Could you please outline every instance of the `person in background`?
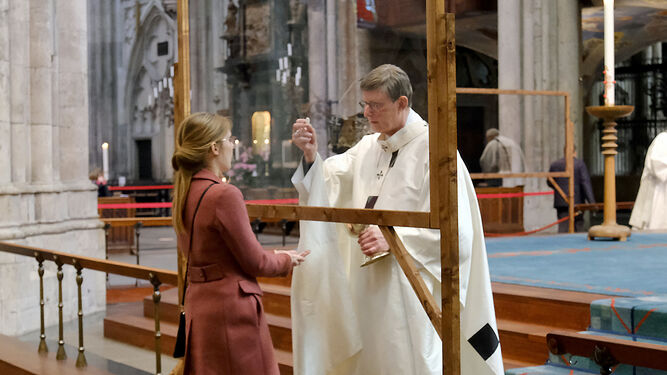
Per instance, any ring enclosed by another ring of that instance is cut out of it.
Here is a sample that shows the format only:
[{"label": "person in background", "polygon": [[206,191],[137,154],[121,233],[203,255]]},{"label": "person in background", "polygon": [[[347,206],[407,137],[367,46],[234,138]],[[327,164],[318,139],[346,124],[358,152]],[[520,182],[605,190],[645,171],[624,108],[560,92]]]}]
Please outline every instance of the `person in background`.
[{"label": "person in background", "polygon": [[195,113],[185,119],[179,127],[172,162],[174,174],[173,225],[178,237],[178,247],[187,255],[187,265],[185,301],[186,338],[184,374],[221,374],[280,375],[261,298],[262,292],[255,277],[285,276],[297,265],[304,261],[309,252],[283,251],[265,251],[252,232],[242,194],[238,188],[222,181],[223,174],[230,169],[235,137],[231,136],[231,123],[227,118],[208,113]]},{"label": "person in background", "polygon": [[[500,135],[499,130],[495,128],[489,128],[486,133],[486,145],[480,158],[480,165],[483,173],[515,173],[524,171],[524,158],[521,149],[517,143],[510,138]],[[479,186],[499,187],[503,185],[503,179],[488,179]],[[505,186],[513,186],[521,184],[521,180],[514,179],[507,180]]]},{"label": "person in background", "polygon": [[112,195],[109,189],[107,182],[101,169],[96,167],[89,175],[90,180],[97,185],[98,189],[98,197],[107,197]]},{"label": "person in background", "polygon": [[667,131],[663,131],[657,135],[650,145],[646,155],[644,169],[642,174],[640,187],[635,202],[629,223],[634,229],[667,229]]},{"label": "person in background", "polygon": [[[596,203],[593,194],[590,176],[586,166],[582,160],[577,158],[576,149],[574,151],[574,204],[589,203]],[[558,192],[554,190],[554,207],[557,211],[557,218],[561,219],[569,215],[568,204]],[[555,161],[550,165],[549,172],[560,172],[565,171],[565,158],[564,157]],[[558,177],[553,179],[564,193],[568,194],[568,178]],[[580,232],[584,230],[583,225],[583,219],[582,215],[575,216],[575,231]],[[559,223],[559,233],[564,233],[568,232],[569,226],[569,220]],[[547,180],[548,186],[555,190],[551,182]]]}]

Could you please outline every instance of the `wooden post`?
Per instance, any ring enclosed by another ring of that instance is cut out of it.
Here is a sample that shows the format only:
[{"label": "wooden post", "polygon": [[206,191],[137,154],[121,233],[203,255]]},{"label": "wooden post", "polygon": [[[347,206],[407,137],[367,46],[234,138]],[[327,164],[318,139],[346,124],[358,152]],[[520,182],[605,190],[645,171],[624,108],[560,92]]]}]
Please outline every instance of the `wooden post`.
[{"label": "wooden post", "polygon": [[[174,140],[176,140],[180,124],[191,113],[190,88],[190,63],[189,34],[189,0],[178,0],[177,5],[178,48],[178,61],[174,66]],[[187,259],[184,255],[182,249],[178,248],[177,251],[178,288],[180,301],[184,288],[184,276],[187,265]],[[178,375],[183,373],[184,365],[183,359],[181,358],[171,373]]]},{"label": "wooden post", "polygon": [[390,247],[391,254],[393,254],[404,273],[417,296],[440,338],[442,341],[442,313],[435,299],[429,290],[420,274],[412,258],[392,226],[379,226]]},{"label": "wooden post", "polygon": [[443,375],[460,375],[460,320],[457,194],[457,161],[456,150],[457,140],[456,117],[456,80],[454,21],[454,15],[445,13],[446,5],[444,0],[427,0],[426,8],[427,22],[427,45],[429,125],[430,147],[431,207],[431,227],[439,227],[441,236],[442,304]]},{"label": "wooden post", "polygon": [[566,171],[568,175],[568,209],[569,222],[568,233],[574,233],[574,218],[575,220],[574,209],[575,200],[574,191],[575,186],[574,175],[574,149],[573,128],[573,124],[570,120],[570,97],[569,94],[564,97],[565,135],[565,159]]}]

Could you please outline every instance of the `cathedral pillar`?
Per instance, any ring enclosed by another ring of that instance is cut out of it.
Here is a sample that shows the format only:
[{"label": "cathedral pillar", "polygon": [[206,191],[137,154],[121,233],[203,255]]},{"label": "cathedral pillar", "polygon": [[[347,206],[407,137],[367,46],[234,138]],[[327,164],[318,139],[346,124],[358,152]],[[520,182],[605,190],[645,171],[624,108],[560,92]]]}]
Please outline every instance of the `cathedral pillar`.
[{"label": "cathedral pillar", "polygon": [[[547,90],[564,91],[570,93],[570,117],[574,124],[575,142],[581,145],[582,123],[582,106],[580,96],[580,84],[581,14],[578,0],[553,1],[545,0],[498,0],[498,45],[499,89]],[[499,99],[499,129],[501,134],[511,138],[521,145],[525,156],[528,172],[547,171],[551,162],[563,156],[564,141],[564,99],[554,97],[501,95]],[[524,220],[527,229],[533,229],[554,221],[553,198],[549,196],[525,198]],[[527,191],[542,191],[548,189],[544,179],[524,179]]]}]

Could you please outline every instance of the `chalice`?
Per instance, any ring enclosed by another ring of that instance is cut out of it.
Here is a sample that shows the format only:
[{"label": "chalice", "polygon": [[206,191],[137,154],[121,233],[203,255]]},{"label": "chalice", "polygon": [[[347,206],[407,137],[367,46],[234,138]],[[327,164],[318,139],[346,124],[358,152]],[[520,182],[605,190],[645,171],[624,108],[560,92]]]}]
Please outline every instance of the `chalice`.
[{"label": "chalice", "polygon": [[[388,250],[384,252],[378,253],[373,256],[368,256],[362,253],[363,260],[364,260],[360,267],[364,267],[379,261],[384,258],[391,254]],[[369,224],[351,224],[347,223],[349,224],[345,224],[347,230],[352,237],[357,238],[362,232],[368,228]]]}]

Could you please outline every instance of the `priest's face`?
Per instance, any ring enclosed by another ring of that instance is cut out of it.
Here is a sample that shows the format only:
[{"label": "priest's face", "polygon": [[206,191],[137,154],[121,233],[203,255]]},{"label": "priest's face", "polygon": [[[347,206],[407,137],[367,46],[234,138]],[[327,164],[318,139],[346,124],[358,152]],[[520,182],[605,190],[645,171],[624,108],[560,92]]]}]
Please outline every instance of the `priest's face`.
[{"label": "priest's face", "polygon": [[404,95],[393,101],[385,91],[378,89],[369,91],[362,91],[362,100],[361,104],[364,111],[364,115],[368,120],[373,131],[381,133],[388,137],[394,134],[404,126],[409,112],[408,99]]}]

